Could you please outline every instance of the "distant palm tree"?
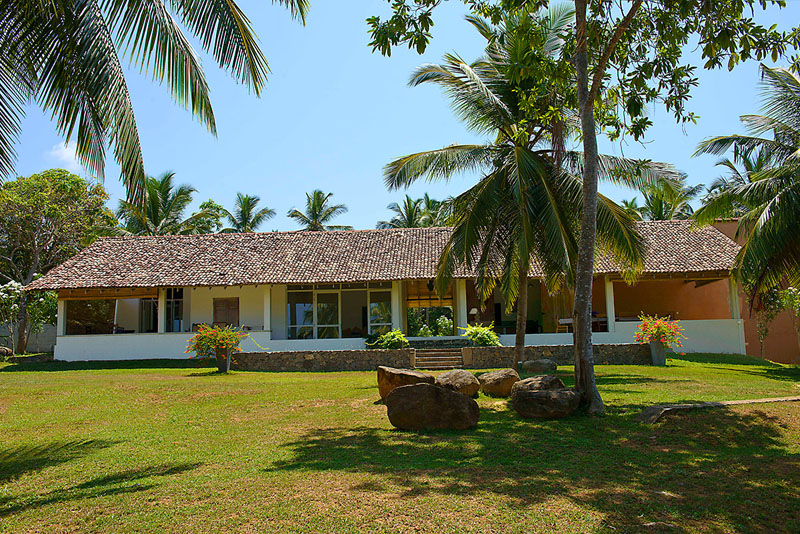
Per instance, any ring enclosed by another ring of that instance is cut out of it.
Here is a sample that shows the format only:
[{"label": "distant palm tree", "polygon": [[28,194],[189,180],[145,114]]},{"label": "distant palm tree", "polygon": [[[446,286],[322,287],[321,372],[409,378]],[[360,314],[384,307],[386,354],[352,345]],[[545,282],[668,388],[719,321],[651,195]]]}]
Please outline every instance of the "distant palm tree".
[{"label": "distant palm tree", "polygon": [[661,220],[690,219],[694,210],[690,203],[699,196],[703,189],[703,185],[690,186],[685,185],[685,176],[676,180],[660,180],[656,185],[644,188],[641,191],[644,198],[644,204],[640,210],[642,217],[648,220]]},{"label": "distant palm tree", "polygon": [[[716,195],[728,192],[736,188],[750,183],[758,179],[760,173],[768,168],[769,160],[767,152],[756,149],[744,153],[734,146],[733,158],[725,158],[716,164],[727,169],[729,173],[714,180],[708,188],[704,203],[712,200]],[[745,214],[748,210],[747,206],[732,199],[726,217],[737,218]]]},{"label": "distant palm tree", "polygon": [[329,201],[334,193],[324,193],[320,190],[315,190],[311,193],[306,193],[307,198],[306,202],[305,213],[296,209],[290,210],[287,215],[303,226],[303,230],[310,231],[343,230],[352,230],[352,226],[336,225],[327,224],[334,218],[347,212],[348,210],[346,206],[342,204],[330,205]]},{"label": "distant palm tree", "polygon": [[448,206],[447,201],[441,201],[430,197],[428,193],[424,193],[426,194],[420,199],[421,201],[423,215],[425,219],[425,226],[445,226],[448,212]]},{"label": "distant palm tree", "polygon": [[395,203],[388,204],[387,208],[395,213],[395,216],[389,221],[382,220],[377,223],[376,227],[380,229],[399,228],[418,228],[428,226],[427,222],[429,219],[423,210],[422,205],[423,199],[414,199],[406,195],[402,205]]},{"label": "distant palm tree", "polygon": [[253,195],[245,195],[241,193],[237,193],[234,211],[224,210],[224,214],[231,226],[221,230],[226,233],[237,232],[244,233],[255,232],[261,224],[275,216],[275,211],[267,207],[258,209],[257,206],[260,201],[260,197]]},{"label": "distant palm tree", "polygon": [[629,200],[623,199],[621,203],[622,208],[629,216],[635,220],[642,220],[642,207],[638,205],[638,201],[636,197]]},{"label": "distant palm tree", "polygon": [[153,236],[160,235],[191,234],[199,233],[202,229],[202,222],[208,215],[203,209],[184,219],[184,213],[192,201],[192,194],[197,191],[192,187],[184,184],[176,186],[173,184],[175,175],[173,172],[163,174],[160,178],[146,177],[143,197],[141,201],[134,203],[124,200],[120,201],[116,214],[123,226],[118,230],[124,234]]},{"label": "distant palm tree", "polygon": [[738,219],[736,236],[743,244],[738,255],[735,269],[740,280],[751,289],[751,298],[784,282],[796,287],[800,282],[800,157],[800,79],[788,70],[779,68],[773,69],[762,65],[761,87],[764,104],[761,115],[746,115],[739,117],[749,131],[749,135],[734,135],[717,137],[702,141],[696,153],[723,154],[733,147],[741,154],[751,155],[757,149],[760,169],[737,185],[721,188],[708,198],[706,204],[694,215],[698,223],[710,224],[720,217],[727,217],[737,206],[744,209]]}]

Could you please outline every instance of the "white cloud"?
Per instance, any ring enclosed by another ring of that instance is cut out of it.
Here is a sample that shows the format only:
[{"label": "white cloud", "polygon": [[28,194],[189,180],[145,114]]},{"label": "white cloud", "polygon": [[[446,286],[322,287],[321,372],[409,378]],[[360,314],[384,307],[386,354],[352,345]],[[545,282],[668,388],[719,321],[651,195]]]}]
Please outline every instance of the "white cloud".
[{"label": "white cloud", "polygon": [[57,144],[52,147],[48,154],[49,157],[56,162],[58,166],[63,168],[71,172],[76,173],[80,172],[83,168],[76,156],[76,146],[74,142],[70,142],[69,144]]}]

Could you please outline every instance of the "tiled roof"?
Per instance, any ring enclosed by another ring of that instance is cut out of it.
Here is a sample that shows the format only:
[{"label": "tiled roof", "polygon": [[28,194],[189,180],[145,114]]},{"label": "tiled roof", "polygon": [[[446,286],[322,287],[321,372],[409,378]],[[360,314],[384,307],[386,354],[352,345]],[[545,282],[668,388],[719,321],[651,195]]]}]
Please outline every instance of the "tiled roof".
[{"label": "tiled roof", "polygon": [[[439,255],[451,231],[447,228],[312,232],[288,232],[149,237],[113,237],[103,238],[31,284],[29,289],[66,289],[195,286],[226,286],[262,284],[357,282],[434,278]],[[687,221],[640,222],[640,229],[647,245],[645,273],[671,273],[727,271],[732,267],[739,246],[712,227],[692,229]],[[618,271],[610,260],[600,259],[595,267],[599,275]],[[468,278],[472,273],[456,272],[457,277]]]}]

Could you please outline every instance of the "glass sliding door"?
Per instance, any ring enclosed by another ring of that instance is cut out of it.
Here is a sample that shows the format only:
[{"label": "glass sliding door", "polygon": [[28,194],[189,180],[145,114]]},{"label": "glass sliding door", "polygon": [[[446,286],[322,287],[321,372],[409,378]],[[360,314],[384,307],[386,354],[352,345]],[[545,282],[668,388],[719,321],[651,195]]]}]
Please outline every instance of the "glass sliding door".
[{"label": "glass sliding door", "polygon": [[316,292],[316,338],[321,339],[340,338],[340,313],[339,298],[340,294],[337,290],[336,292]]},{"label": "glass sliding door", "polygon": [[390,331],[392,327],[391,300],[391,291],[379,291],[371,290],[369,293],[369,334],[381,334]]},{"label": "glass sliding door", "polygon": [[288,321],[288,339],[312,339],[314,336],[314,317],[313,300],[314,296],[313,291],[290,291],[287,293]]}]

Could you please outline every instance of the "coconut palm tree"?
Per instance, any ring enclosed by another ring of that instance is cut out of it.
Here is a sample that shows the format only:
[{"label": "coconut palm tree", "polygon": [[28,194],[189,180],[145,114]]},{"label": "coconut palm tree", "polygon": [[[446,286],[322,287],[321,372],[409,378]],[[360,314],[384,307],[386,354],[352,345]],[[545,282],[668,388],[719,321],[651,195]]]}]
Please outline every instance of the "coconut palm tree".
[{"label": "coconut palm tree", "polygon": [[638,205],[638,201],[636,197],[629,200],[623,199],[621,203],[622,209],[632,218],[637,221],[642,220],[642,207]]},{"label": "coconut palm tree", "polygon": [[160,178],[147,177],[142,200],[135,203],[124,200],[120,200],[116,215],[122,225],[118,232],[123,234],[156,236],[161,235],[192,234],[201,232],[202,224],[209,214],[201,210],[184,219],[184,213],[192,201],[192,194],[197,191],[189,185],[174,185],[174,172],[164,173]]},{"label": "coconut palm tree", "polygon": [[414,199],[406,195],[402,205],[393,202],[386,207],[396,214],[390,221],[381,220],[377,223],[376,228],[382,229],[397,228],[418,228],[428,226],[429,219],[423,210],[422,205],[423,199]]},{"label": "coconut palm tree", "polygon": [[[575,107],[567,87],[572,81],[562,78],[565,87],[558,86],[558,78],[523,74],[533,61],[543,68],[565,68],[561,37],[571,28],[572,10],[558,5],[542,12],[509,15],[497,26],[475,17],[467,18],[488,42],[486,57],[470,64],[453,54],[447,54],[442,65],[425,65],[414,71],[409,84],[415,86],[432,82],[442,87],[451,100],[453,108],[470,129],[494,139],[487,144],[455,145],[405,156],[388,164],[383,171],[386,185],[391,189],[405,187],[419,179],[447,180],[457,173],[482,171],[478,183],[452,201],[450,221],[454,229],[439,262],[436,281],[439,292],[446,291],[457,264],[477,269],[477,287],[484,302],[499,284],[509,312],[517,304],[516,362],[522,359],[527,311],[527,285],[532,256],[543,271],[548,288],[553,292],[571,281],[577,259],[577,240],[582,188],[581,180],[582,154],[564,148],[575,121],[569,110]],[[624,266],[631,277],[642,265],[642,243],[631,218],[612,201],[600,194],[598,213],[598,239],[604,249]],[[600,157],[601,173],[605,178],[628,184],[652,183],[671,169],[660,165],[607,156]],[[545,117],[531,117],[535,110],[560,110]]]},{"label": "coconut palm tree", "polygon": [[695,213],[695,219],[702,224],[710,224],[720,217],[728,217],[735,209],[741,209],[737,227],[736,237],[743,245],[737,257],[736,272],[741,282],[751,289],[751,298],[782,283],[800,284],[800,157],[800,79],[786,69],[761,67],[762,115],[743,115],[740,119],[749,131],[749,135],[735,135],[716,137],[703,141],[695,152],[721,155],[732,148],[740,154],[752,155],[757,149],[760,168],[741,183],[721,188],[708,197],[705,205]]},{"label": "coconut palm tree", "polygon": [[[140,201],[145,189],[145,174],[138,130],[120,56],[126,56],[130,65],[152,74],[154,80],[166,83],[175,101],[190,111],[216,136],[216,125],[209,97],[209,89],[199,57],[181,28],[186,28],[205,51],[211,53],[219,66],[229,70],[242,83],[259,95],[270,70],[248,19],[234,1],[183,0],[176,2],[112,0],[35,1],[27,0],[6,0],[0,3],[0,176],[13,172],[15,157],[14,147],[28,103],[34,101],[55,118],[58,130],[68,141],[75,135],[77,156],[94,176],[103,177],[106,144],[110,144],[121,169],[121,179],[126,186],[129,200]],[[280,0],[294,16],[304,21],[309,0]]]},{"label": "coconut palm tree", "polygon": [[641,192],[644,198],[644,205],[639,209],[643,218],[649,220],[664,220],[689,219],[694,211],[690,203],[699,196],[703,189],[703,185],[689,186],[685,185],[685,176],[677,180],[660,180],[657,184],[643,188]]},{"label": "coconut palm tree", "polygon": [[334,218],[347,212],[348,210],[344,204],[337,204],[333,205],[329,204],[330,199],[334,193],[324,193],[320,190],[315,190],[311,193],[306,193],[307,198],[306,202],[305,213],[295,209],[290,210],[287,215],[299,223],[307,231],[344,230],[352,230],[352,226],[334,225],[327,224]]},{"label": "coconut palm tree", "polygon": [[259,209],[257,206],[260,201],[260,197],[253,195],[245,195],[241,193],[237,193],[234,211],[232,212],[225,210],[224,214],[228,221],[230,226],[221,231],[226,233],[235,232],[255,232],[261,224],[275,216],[275,211],[267,207]]},{"label": "coconut palm tree", "polygon": [[[724,158],[715,165],[728,169],[728,174],[716,178],[708,187],[704,203],[709,202],[715,195],[752,182],[758,178],[760,172],[767,169],[768,159],[761,150],[756,149],[744,154],[734,146],[733,158]],[[736,218],[746,214],[748,208],[740,203],[732,200],[727,217]]]}]

